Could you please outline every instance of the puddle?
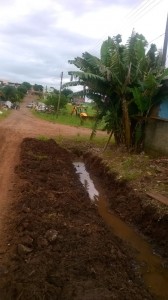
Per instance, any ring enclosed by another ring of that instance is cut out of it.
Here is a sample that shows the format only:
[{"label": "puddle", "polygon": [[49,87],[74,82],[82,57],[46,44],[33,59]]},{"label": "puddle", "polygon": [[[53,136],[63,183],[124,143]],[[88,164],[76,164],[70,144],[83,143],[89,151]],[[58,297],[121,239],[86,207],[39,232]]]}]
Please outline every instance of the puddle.
[{"label": "puddle", "polygon": [[101,195],[100,191],[96,190],[93,182],[85,168],[85,164],[82,162],[75,162],[74,165],[82,183],[85,187],[89,194],[89,196],[92,201],[97,200],[97,204],[99,213],[103,218],[106,223],[112,230],[117,236],[126,242],[132,247],[137,250],[136,258],[139,262],[141,266],[141,272],[149,290],[156,295],[158,300],[164,300],[168,299],[168,270],[163,267],[163,262],[161,258],[153,252],[152,248],[148,242],[141,237],[133,228],[129,226],[117,216],[108,210],[107,201]]},{"label": "puddle", "polygon": [[79,177],[82,184],[83,184],[87,191],[91,200],[94,201],[96,200],[99,195],[99,193],[95,188],[94,184],[91,178],[90,177],[89,173],[86,171],[85,164],[81,162],[74,162],[73,164],[76,169],[76,173],[79,174]]}]

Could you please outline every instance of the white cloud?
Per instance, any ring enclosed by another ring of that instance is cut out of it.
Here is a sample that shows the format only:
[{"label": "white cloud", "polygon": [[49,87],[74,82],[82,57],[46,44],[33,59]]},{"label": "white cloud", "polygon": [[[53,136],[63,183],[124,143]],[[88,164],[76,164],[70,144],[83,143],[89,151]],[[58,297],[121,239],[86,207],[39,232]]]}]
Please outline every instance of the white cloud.
[{"label": "white cloud", "polygon": [[64,70],[64,81],[68,80],[67,72],[74,66],[68,64],[68,60],[77,56],[81,56],[84,51],[90,51],[98,55],[102,41],[109,36],[113,36],[119,33],[122,34],[124,42],[130,35],[133,28],[138,32],[143,34],[150,43],[153,39],[160,49],[163,43],[163,35],[165,28],[167,9],[167,0],[135,0],[120,0],[116,1],[108,0],[87,0],[83,1],[69,0],[0,0],[0,77],[15,81],[27,81],[39,83],[50,86],[54,85],[59,86],[59,80],[60,72]]}]

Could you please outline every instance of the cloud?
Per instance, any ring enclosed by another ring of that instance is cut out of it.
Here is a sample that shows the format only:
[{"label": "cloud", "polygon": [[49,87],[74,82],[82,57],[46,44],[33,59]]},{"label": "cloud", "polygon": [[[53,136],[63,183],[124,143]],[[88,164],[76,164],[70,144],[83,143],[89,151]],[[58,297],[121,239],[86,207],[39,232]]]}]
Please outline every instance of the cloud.
[{"label": "cloud", "polygon": [[[1,66],[4,76],[16,76],[20,79],[23,76],[32,81],[46,79],[48,81],[59,74],[61,70],[68,71],[68,59],[72,59],[73,57],[81,54],[89,45],[93,44],[94,38],[87,37],[88,28],[81,31],[81,25],[75,33],[74,27],[78,27],[76,21],[78,22],[79,17],[74,20],[74,26],[72,21],[75,13],[77,13],[79,8],[83,17],[88,7],[84,1],[83,7],[76,5],[76,1],[65,1],[66,10],[60,5],[52,7],[53,2],[49,0],[49,5],[46,7],[35,8],[32,1],[27,12],[23,6],[21,15],[19,3],[17,0],[16,11],[16,16],[9,19],[9,21],[1,27],[2,46],[0,51],[2,60]],[[30,13],[30,7],[34,11]],[[69,25],[67,20],[65,17],[69,18]],[[60,24],[63,20],[64,26]]]},{"label": "cloud", "polygon": [[[143,4],[141,15],[137,5],[141,5],[141,0],[120,0],[116,1],[106,0],[87,0],[83,1],[69,0],[42,0],[0,0],[0,77],[15,81],[28,81],[34,83],[53,85],[59,85],[61,71],[64,71],[64,80],[68,79],[68,71],[74,67],[68,64],[68,60],[77,56],[81,56],[83,52],[88,51],[94,54],[98,55],[102,41],[108,37],[122,32],[127,39],[130,34],[134,24],[136,24],[136,30],[145,35],[145,32],[151,39],[162,33],[164,26],[163,20],[157,18],[157,23],[151,18],[145,18],[145,14],[148,2],[148,8],[154,7],[154,1],[149,1],[145,0],[146,4]],[[129,16],[132,9],[135,9],[132,14],[135,18],[133,26],[131,23],[134,18]],[[163,15],[164,5],[159,6],[160,15]],[[158,13],[158,9],[151,11],[155,17]],[[138,23],[138,16],[143,18],[144,27],[141,20]],[[161,0],[162,4],[164,2],[166,8],[166,0]]]},{"label": "cloud", "polygon": [[80,34],[74,33],[68,29],[57,28],[57,20],[55,12],[48,10],[38,10],[29,15],[22,17],[16,22],[14,21],[1,27],[0,34],[1,38],[0,47],[0,52],[1,70],[4,70],[1,77],[8,77],[8,74],[14,81],[17,74],[17,81],[24,77],[24,80],[33,82],[37,81],[41,82],[45,80],[52,83],[54,77],[58,77],[62,69],[67,74],[69,67],[68,60],[74,58],[74,56],[81,54],[87,46],[93,42],[93,39],[85,37]]}]

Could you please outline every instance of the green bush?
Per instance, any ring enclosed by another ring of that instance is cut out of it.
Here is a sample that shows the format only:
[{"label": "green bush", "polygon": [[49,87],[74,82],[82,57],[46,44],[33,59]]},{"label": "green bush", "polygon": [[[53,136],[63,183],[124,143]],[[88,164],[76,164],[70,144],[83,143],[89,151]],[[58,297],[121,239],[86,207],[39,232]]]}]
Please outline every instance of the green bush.
[{"label": "green bush", "polygon": [[[59,94],[51,93],[53,94],[48,95],[45,101],[45,104],[49,106],[51,106],[51,104],[54,108],[54,110],[57,110],[58,102],[59,98]],[[67,98],[63,95],[61,95],[60,100],[59,108],[61,109],[65,107],[67,103]]]}]

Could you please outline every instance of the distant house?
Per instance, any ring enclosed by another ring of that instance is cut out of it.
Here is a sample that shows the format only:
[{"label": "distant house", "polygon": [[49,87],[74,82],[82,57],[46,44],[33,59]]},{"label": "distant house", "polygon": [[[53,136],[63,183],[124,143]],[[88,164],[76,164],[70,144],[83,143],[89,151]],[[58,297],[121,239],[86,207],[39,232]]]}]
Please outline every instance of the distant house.
[{"label": "distant house", "polygon": [[85,98],[81,97],[75,97],[77,98],[73,98],[73,102],[77,105],[79,105],[85,103]]},{"label": "distant house", "polygon": [[147,124],[145,134],[145,148],[147,152],[150,152],[154,154],[159,154],[168,155],[168,78],[164,83],[164,92],[160,102],[151,110],[150,117]]},{"label": "distant house", "polygon": [[8,85],[11,86],[16,87],[16,88],[20,86],[21,84],[20,83],[8,82]]},{"label": "distant house", "polygon": [[14,87],[15,87],[15,83],[11,82],[8,82],[8,85]]},{"label": "distant house", "polygon": [[20,83],[10,82],[6,80],[2,79],[0,79],[0,86],[12,86],[17,88],[18,87],[21,85]]},{"label": "distant house", "polygon": [[0,85],[3,86],[7,86],[9,82],[6,80],[0,79]]}]

